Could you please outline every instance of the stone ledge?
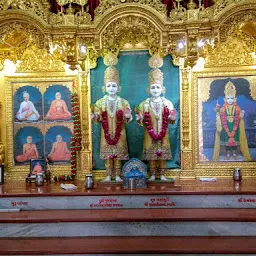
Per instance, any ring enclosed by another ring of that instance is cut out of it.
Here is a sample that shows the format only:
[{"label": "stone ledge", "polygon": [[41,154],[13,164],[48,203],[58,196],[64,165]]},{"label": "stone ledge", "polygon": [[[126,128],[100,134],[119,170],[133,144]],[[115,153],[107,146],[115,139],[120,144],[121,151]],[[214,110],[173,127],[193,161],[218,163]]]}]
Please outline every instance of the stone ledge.
[{"label": "stone ledge", "polygon": [[136,237],[136,239],[133,237],[100,237],[78,238],[52,238],[30,238],[4,239],[0,239],[1,250],[0,251],[0,255],[13,255],[50,254],[54,255],[59,254],[100,254],[107,253],[111,254],[132,253],[142,253],[159,254],[168,253],[201,254],[205,253],[224,254],[256,254],[256,248],[255,237]]}]

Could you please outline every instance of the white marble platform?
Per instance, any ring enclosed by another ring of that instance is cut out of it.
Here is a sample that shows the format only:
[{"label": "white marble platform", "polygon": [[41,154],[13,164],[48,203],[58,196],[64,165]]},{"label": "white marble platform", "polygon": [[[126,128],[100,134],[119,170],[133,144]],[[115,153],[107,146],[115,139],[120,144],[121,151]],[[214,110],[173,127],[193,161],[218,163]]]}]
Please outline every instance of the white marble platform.
[{"label": "white marble platform", "polygon": [[256,195],[244,195],[240,194],[238,195],[124,195],[102,196],[51,196],[29,197],[2,197],[0,200],[0,209],[14,209],[29,210],[74,209],[131,209],[138,208],[136,209],[155,208],[209,208],[256,208]]},{"label": "white marble platform", "polygon": [[21,224],[0,224],[0,237],[68,237],[111,236],[123,236],[127,237],[132,236],[190,236],[256,236],[256,222],[214,222],[210,221],[200,222],[197,221],[193,222],[85,222],[48,223],[35,223],[31,224],[27,223]]}]

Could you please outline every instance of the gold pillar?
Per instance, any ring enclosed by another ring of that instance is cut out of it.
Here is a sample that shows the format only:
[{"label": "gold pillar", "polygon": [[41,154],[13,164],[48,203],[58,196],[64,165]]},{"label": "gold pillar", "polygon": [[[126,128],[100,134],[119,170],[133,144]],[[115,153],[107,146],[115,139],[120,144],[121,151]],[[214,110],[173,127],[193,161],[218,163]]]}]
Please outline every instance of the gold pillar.
[{"label": "gold pillar", "polygon": [[82,150],[78,153],[77,170],[77,178],[80,180],[85,178],[85,174],[91,173],[92,166],[91,147],[91,122],[89,109],[90,99],[90,93],[88,84],[88,80],[89,70],[85,68],[80,74],[81,88],[80,99],[81,121],[82,146]]},{"label": "gold pillar", "polygon": [[[2,127],[0,127],[0,164],[4,164],[5,156],[4,145],[2,141],[3,141],[2,134]],[[2,103],[0,103],[0,120],[3,120],[2,107]]]},{"label": "gold pillar", "polygon": [[191,145],[191,131],[190,133],[191,127],[190,119],[191,115],[191,107],[189,97],[190,94],[189,85],[191,69],[189,68],[181,68],[182,84],[182,91],[181,120],[181,168],[182,168],[180,176],[181,179],[188,179],[195,178],[195,175],[193,169],[192,171],[193,165],[192,161],[193,161]]}]

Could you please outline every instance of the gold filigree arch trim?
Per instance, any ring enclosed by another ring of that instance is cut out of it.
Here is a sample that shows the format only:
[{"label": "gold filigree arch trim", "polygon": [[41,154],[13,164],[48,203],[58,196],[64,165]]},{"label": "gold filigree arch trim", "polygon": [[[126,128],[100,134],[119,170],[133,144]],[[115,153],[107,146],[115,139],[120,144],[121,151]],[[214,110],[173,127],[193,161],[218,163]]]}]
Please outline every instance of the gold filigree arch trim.
[{"label": "gold filigree arch trim", "polygon": [[19,20],[17,16],[14,16],[11,20],[9,16],[5,17],[1,17],[4,19],[2,21],[0,15],[0,25],[1,29],[0,34],[1,39],[6,36],[10,35],[15,31],[26,33],[29,38],[33,41],[33,44],[35,44],[40,48],[44,48],[46,42],[44,41],[46,40],[45,35],[48,34],[44,32],[46,28],[45,29],[45,24],[38,24],[35,20],[31,20],[29,16],[22,14],[24,15],[18,14],[21,16]]},{"label": "gold filigree arch trim", "polygon": [[147,1],[143,0],[111,0],[113,1],[107,0],[101,0],[99,5],[96,9],[95,12],[95,16],[96,20],[103,16],[106,12],[111,10],[117,7],[124,7],[128,8],[133,6],[138,9],[142,8],[145,9],[149,9],[158,13],[165,18],[167,10],[165,3],[164,5],[161,0],[151,0]]},{"label": "gold filigree arch trim", "polygon": [[256,21],[256,4],[252,4],[254,5],[249,5],[242,8],[243,9],[234,7],[230,12],[227,12],[227,14],[224,18],[220,18],[219,33],[219,38],[221,42],[223,42],[227,40],[227,38],[231,36],[235,31],[240,29],[242,25],[248,22],[255,21]]},{"label": "gold filigree arch trim", "polygon": [[28,72],[63,72],[65,71],[64,66],[65,65],[62,61],[55,57],[55,55],[53,54],[48,53],[45,49],[40,49],[34,45],[30,46],[32,47],[27,48],[21,58],[21,62],[18,66],[17,68],[17,72],[23,72],[21,73]]},{"label": "gold filigree arch trim", "polygon": [[208,44],[205,51],[205,67],[209,68],[210,67],[223,67],[228,66],[226,67],[235,66],[250,66],[255,64],[255,59],[251,45],[253,41],[246,35],[242,32],[237,30],[237,31],[228,37],[227,41],[218,43],[217,48],[213,48]]},{"label": "gold filigree arch trim", "polygon": [[[31,13],[35,16],[45,21],[47,21],[48,11],[45,5],[45,4],[42,3],[46,1],[34,0],[1,0],[0,3],[0,11],[8,11],[8,12],[20,10],[18,11],[25,11]],[[49,2],[48,4],[47,8],[49,6]]]},{"label": "gold filigree arch trim", "polygon": [[150,48],[150,46],[160,46],[162,42],[161,37],[161,31],[150,21],[143,17],[131,15],[127,15],[117,19],[108,25],[101,35],[102,49],[116,49],[121,50],[127,43],[133,45],[131,46],[135,46],[138,44],[142,44],[146,48]]}]

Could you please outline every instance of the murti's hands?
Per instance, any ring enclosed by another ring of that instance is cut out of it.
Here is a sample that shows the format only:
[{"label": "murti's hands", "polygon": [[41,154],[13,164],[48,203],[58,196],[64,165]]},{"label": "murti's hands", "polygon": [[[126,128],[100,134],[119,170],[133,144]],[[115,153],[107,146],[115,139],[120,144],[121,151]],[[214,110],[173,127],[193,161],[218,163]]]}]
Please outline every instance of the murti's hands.
[{"label": "murti's hands", "polygon": [[131,111],[127,106],[124,110],[124,117],[129,120],[131,117]]},{"label": "murti's hands", "polygon": [[171,111],[168,117],[169,120],[174,121],[176,120],[176,110],[174,109],[172,110]]},{"label": "murti's hands", "polygon": [[241,110],[240,114],[240,118],[242,118],[243,120],[245,112],[244,110]]},{"label": "murti's hands", "polygon": [[142,123],[143,119],[143,116],[139,114],[136,114],[136,121],[141,121]]},{"label": "murti's hands", "polygon": [[95,122],[97,122],[99,118],[99,115],[94,113],[91,113],[91,120]]},{"label": "murti's hands", "polygon": [[140,108],[139,106],[135,106],[134,110],[136,114],[136,121],[142,123],[143,121],[143,115],[141,115]]}]

